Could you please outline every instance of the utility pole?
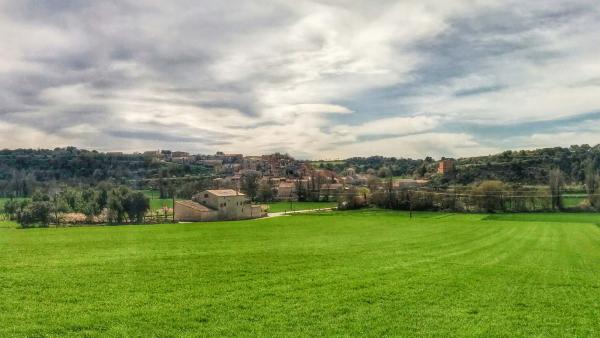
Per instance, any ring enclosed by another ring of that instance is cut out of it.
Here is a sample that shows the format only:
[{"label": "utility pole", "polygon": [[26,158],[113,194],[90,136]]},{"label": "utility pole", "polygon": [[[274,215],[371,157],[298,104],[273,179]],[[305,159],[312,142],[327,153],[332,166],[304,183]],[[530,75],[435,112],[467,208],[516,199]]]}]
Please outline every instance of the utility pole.
[{"label": "utility pole", "polygon": [[175,223],[175,196],[173,193],[172,198],[172,222]]},{"label": "utility pole", "polygon": [[54,195],[54,210],[56,226],[58,227],[60,224],[58,216],[58,193],[57,191]]}]

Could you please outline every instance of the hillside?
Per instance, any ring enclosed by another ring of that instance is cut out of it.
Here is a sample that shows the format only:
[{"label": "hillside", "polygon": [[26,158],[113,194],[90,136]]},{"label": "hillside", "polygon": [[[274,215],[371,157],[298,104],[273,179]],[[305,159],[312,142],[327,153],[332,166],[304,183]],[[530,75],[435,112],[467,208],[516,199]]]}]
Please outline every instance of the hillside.
[{"label": "hillside", "polygon": [[[456,158],[454,174],[439,179],[444,183],[468,184],[484,180],[500,180],[505,182],[527,184],[547,184],[549,171],[553,168],[560,168],[565,178],[568,183],[579,184],[583,182],[585,168],[588,163],[592,163],[595,168],[600,168],[600,144],[593,147],[586,145],[575,145],[568,148],[557,147],[528,150],[507,151],[487,156]],[[390,157],[373,156],[351,158],[333,163],[329,162],[313,162],[320,167],[333,170],[341,173],[350,168],[354,168],[359,173],[371,172],[382,177],[388,176],[419,177],[434,177],[437,173],[437,161],[429,157],[422,159],[410,159]]]},{"label": "hillside", "polygon": [[203,166],[157,161],[151,157],[142,154],[106,153],[68,147],[67,148],[45,149],[32,149],[0,150],[0,196],[30,196],[35,187],[46,187],[50,185],[70,184],[75,185],[93,185],[105,180],[120,184],[143,187],[143,180],[161,177],[181,177],[187,175],[206,174],[210,170]]}]

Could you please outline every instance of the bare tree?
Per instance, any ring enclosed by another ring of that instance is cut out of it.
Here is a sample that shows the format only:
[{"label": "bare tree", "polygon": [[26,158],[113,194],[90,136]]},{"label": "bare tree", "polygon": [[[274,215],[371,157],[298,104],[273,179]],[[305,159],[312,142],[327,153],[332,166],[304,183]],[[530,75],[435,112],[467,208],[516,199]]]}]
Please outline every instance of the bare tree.
[{"label": "bare tree", "polygon": [[596,176],[597,174],[596,169],[593,162],[591,161],[587,161],[585,168],[585,183],[586,189],[588,194],[592,194],[597,190],[596,183]]},{"label": "bare tree", "polygon": [[549,182],[551,202],[551,206],[553,210],[558,210],[562,209],[562,190],[564,183],[563,174],[559,168],[555,168],[549,171]]},{"label": "bare tree", "polygon": [[472,197],[475,203],[482,211],[489,212],[494,212],[506,209],[505,208],[503,197],[503,193],[507,188],[503,182],[499,181],[484,181],[473,189],[473,193]]},{"label": "bare tree", "polygon": [[598,174],[593,161],[588,160],[585,169],[585,184],[589,202],[592,207],[596,208],[600,207],[600,200],[596,194],[598,190],[600,181],[600,177]]}]

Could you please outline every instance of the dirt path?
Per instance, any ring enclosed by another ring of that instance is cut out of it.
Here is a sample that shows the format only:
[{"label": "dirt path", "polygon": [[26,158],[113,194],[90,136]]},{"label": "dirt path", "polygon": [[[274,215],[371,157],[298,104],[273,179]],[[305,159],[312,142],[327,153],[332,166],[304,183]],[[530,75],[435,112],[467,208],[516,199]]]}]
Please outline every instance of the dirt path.
[{"label": "dirt path", "polygon": [[286,216],[291,214],[302,213],[316,212],[323,211],[331,211],[337,208],[320,208],[318,209],[296,210],[296,211],[276,212],[267,214],[267,217],[275,217]]}]

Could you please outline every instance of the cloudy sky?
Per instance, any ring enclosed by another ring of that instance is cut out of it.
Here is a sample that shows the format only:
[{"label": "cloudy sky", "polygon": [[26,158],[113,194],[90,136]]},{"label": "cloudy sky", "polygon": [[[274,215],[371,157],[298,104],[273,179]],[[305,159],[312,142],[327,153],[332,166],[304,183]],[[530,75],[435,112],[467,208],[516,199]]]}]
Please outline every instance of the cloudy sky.
[{"label": "cloudy sky", "polygon": [[212,153],[218,150],[256,154],[280,151],[302,158],[333,158],[375,154],[406,157],[483,155],[509,149],[600,143],[600,8],[596,0],[468,1],[387,0],[369,1],[302,1],[155,0],[135,1],[0,0],[0,148],[74,146],[103,150],[141,151],[160,148]]}]

